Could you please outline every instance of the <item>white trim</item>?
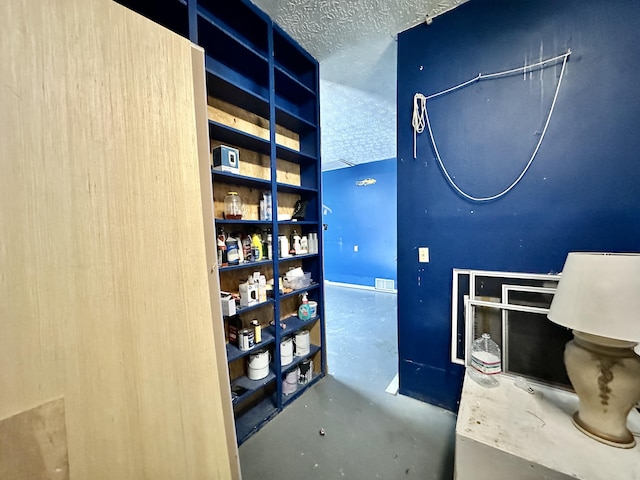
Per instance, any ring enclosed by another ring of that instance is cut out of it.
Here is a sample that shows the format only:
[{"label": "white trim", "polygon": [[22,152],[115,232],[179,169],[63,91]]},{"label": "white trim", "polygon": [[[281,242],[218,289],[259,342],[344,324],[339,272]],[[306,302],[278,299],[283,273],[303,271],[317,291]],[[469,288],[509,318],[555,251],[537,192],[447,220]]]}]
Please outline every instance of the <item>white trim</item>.
[{"label": "white trim", "polygon": [[[503,302],[505,294],[507,294],[511,291],[527,292],[534,293],[540,293],[555,294],[557,288],[518,285],[502,284],[503,292]],[[510,303],[507,300],[506,303]]]},{"label": "white trim", "polygon": [[488,301],[476,300],[470,298],[465,301],[465,331],[470,333],[466,336],[467,340],[465,346],[465,364],[470,367],[470,356],[471,346],[473,337],[472,333],[473,329],[474,312],[474,307],[479,306],[504,310],[524,312],[538,314],[547,314],[550,310],[545,308],[534,307],[492,302]]},{"label": "white trim", "polygon": [[[529,286],[502,284],[502,302],[510,305],[509,296],[510,292],[524,292],[546,294],[554,295],[557,289],[555,288]],[[506,310],[502,310],[502,341],[503,363],[503,371],[509,371],[509,345],[507,341],[509,331],[508,320],[508,313]]]},{"label": "white trim", "polygon": [[383,293],[397,294],[397,289],[391,290],[376,289],[375,287],[355,284],[337,282],[325,280],[326,285],[338,286],[348,288],[366,290]]},{"label": "white trim", "polygon": [[387,387],[385,391],[385,392],[395,396],[398,393],[399,389],[399,374],[396,374],[395,376]]},{"label": "white trim", "polygon": [[[453,274],[452,297],[451,328],[451,362],[455,364],[465,365],[466,361],[458,355],[457,348],[458,326],[458,310],[457,306],[460,293],[458,290],[459,276],[469,275],[469,300],[475,300],[475,281],[477,277],[490,277],[510,279],[537,280],[546,280],[559,281],[562,274],[548,274],[530,273],[508,272],[466,269],[453,268]],[[465,352],[471,336],[471,331],[466,324],[466,313],[465,315]]]}]

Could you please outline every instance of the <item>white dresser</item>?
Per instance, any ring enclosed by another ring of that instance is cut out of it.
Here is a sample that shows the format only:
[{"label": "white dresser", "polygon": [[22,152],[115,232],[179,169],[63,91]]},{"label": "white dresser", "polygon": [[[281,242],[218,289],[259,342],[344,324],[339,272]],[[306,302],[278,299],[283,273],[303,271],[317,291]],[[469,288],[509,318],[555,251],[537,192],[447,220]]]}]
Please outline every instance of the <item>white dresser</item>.
[{"label": "white dresser", "polygon": [[[578,400],[574,394],[561,390],[532,384],[536,394],[530,394],[515,386],[513,378],[499,375],[500,386],[496,388],[483,388],[467,376],[465,378],[456,428],[455,462],[456,480],[532,480],[536,479],[555,480],[576,479],[603,480],[640,480],[640,446],[625,450],[604,445],[588,437],[576,429],[571,422],[571,415],[577,410]],[[640,430],[640,415],[634,409],[629,418],[629,427],[636,435]]]}]

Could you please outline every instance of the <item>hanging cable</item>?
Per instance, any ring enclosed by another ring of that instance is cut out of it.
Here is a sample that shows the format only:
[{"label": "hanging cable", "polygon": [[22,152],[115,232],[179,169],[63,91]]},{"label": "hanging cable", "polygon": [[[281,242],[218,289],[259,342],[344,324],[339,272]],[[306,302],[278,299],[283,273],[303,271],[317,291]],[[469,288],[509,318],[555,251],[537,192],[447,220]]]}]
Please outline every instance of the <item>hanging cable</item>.
[{"label": "hanging cable", "polygon": [[[412,123],[414,131],[414,160],[417,156],[417,134],[423,132],[426,125],[428,130],[431,143],[440,167],[450,185],[462,196],[472,201],[481,202],[494,200],[503,196],[516,186],[524,176],[530,167],[540,147],[546,133],[555,106],[565,70],[566,65],[571,49],[564,54],[530,65],[510,70],[488,74],[479,73],[476,77],[453,87],[428,96],[418,93],[414,95]],[[466,193],[456,184],[449,174],[442,160],[438,150],[428,116],[427,100],[455,91],[480,80],[503,77],[516,73],[529,71],[555,61],[563,59],[562,67],[550,109],[541,134],[534,150],[525,167],[517,178],[506,189],[495,195],[484,197],[476,197]]]},{"label": "hanging cable", "polygon": [[418,133],[422,133],[424,131],[426,116],[426,97],[420,93],[414,94],[414,104],[413,109],[412,124],[414,132],[414,149],[413,156],[414,160],[417,156],[416,143]]}]

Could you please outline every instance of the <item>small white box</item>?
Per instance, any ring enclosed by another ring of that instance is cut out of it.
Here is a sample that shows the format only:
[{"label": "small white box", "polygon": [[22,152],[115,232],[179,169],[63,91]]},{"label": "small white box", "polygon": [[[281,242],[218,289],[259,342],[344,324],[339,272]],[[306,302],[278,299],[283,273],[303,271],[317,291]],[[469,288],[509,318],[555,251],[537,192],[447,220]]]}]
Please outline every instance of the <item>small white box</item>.
[{"label": "small white box", "polygon": [[213,161],[213,168],[216,170],[239,174],[239,150],[235,148],[223,145],[221,145],[213,149],[212,153]]},{"label": "small white box", "polygon": [[222,312],[224,316],[231,316],[236,314],[236,305],[235,300],[229,293],[225,292],[221,292]]}]

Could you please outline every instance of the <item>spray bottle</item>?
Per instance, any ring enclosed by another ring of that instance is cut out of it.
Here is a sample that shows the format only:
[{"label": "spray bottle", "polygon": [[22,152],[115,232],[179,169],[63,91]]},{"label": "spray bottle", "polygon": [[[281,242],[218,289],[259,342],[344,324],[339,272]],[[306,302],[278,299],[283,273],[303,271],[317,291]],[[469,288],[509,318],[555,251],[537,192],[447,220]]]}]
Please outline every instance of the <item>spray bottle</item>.
[{"label": "spray bottle", "polygon": [[306,321],[311,318],[311,310],[308,301],[307,296],[307,292],[305,292],[300,295],[302,299],[302,302],[298,309],[298,316],[300,320]]}]

